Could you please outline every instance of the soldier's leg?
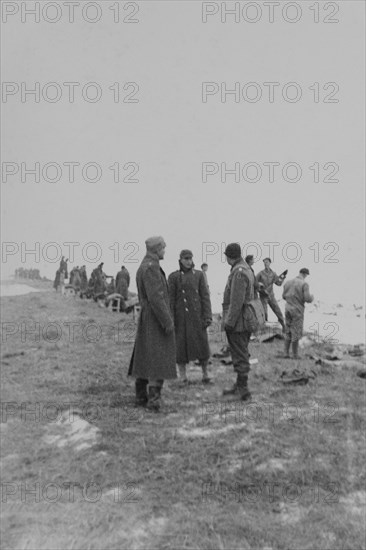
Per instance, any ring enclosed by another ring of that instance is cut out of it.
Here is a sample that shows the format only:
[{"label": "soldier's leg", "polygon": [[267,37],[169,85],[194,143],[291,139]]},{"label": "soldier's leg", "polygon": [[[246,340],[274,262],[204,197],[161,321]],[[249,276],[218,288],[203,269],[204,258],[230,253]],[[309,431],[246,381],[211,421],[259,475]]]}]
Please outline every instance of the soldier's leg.
[{"label": "soldier's leg", "polygon": [[303,314],[299,314],[299,315],[294,316],[293,322],[292,335],[292,348],[293,358],[295,359],[299,359],[298,348],[299,344],[299,340],[302,338],[303,330],[303,322],[304,318]]},{"label": "soldier's leg", "polygon": [[271,296],[268,301],[268,303],[270,307],[276,316],[283,329],[285,329],[285,324],[283,315],[277,301],[274,296]]},{"label": "soldier's leg", "polygon": [[182,382],[186,383],[188,381],[186,371],[186,364],[184,363],[178,363],[179,376],[181,381]]},{"label": "soldier's leg", "polygon": [[251,332],[239,332],[241,333],[228,332],[227,336],[230,347],[234,370],[237,375],[236,385],[230,390],[224,390],[224,395],[227,395],[231,394],[236,395],[243,400],[249,399],[251,395],[248,388],[248,376],[250,369],[250,362],[249,364],[250,354],[248,348]]},{"label": "soldier's leg", "polygon": [[147,389],[148,380],[147,379],[137,378],[135,382],[135,389],[136,395],[135,402],[136,406],[145,406],[148,400]]},{"label": "soldier's leg", "polygon": [[209,359],[205,359],[207,360],[201,360],[200,362],[202,370],[202,382],[207,384],[211,382],[211,380],[208,375],[208,367]]},{"label": "soldier's leg", "polygon": [[156,380],[149,380],[149,393],[148,397],[147,408],[156,412],[158,412],[160,408],[161,404],[161,391],[163,386],[164,380],[160,379]]},{"label": "soldier's leg", "polygon": [[260,296],[260,298],[263,308],[265,315],[265,321],[268,321],[268,298],[263,296]]},{"label": "soldier's leg", "polygon": [[287,311],[285,313],[285,318],[286,322],[285,327],[285,335],[284,350],[284,354],[286,358],[290,357],[289,353],[291,342],[291,328],[292,318],[291,314]]}]

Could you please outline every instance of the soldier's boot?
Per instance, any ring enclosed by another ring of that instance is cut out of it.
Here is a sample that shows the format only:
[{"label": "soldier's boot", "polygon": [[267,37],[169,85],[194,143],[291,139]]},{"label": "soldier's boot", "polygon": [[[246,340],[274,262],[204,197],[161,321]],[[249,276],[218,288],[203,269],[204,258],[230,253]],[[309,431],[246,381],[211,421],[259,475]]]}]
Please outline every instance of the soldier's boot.
[{"label": "soldier's boot", "polygon": [[186,370],[186,364],[178,364],[178,366],[180,382],[184,384],[188,384],[188,382]]},{"label": "soldier's boot", "polygon": [[224,397],[225,396],[230,395],[234,395],[238,393],[237,383],[233,383],[235,384],[230,388],[225,388],[222,393]]},{"label": "soldier's boot", "polygon": [[136,390],[135,406],[146,406],[148,399],[147,388],[148,380],[139,378],[137,378],[135,382],[135,392]]},{"label": "soldier's boot", "polygon": [[240,397],[242,401],[246,401],[250,399],[251,398],[251,394],[248,387],[248,375],[246,374],[244,375],[238,375],[238,379],[237,383],[238,385],[238,391],[240,395]]},{"label": "soldier's boot", "polygon": [[150,410],[156,412],[160,411],[161,401],[161,388],[156,386],[149,386],[149,390],[148,401],[146,407]]},{"label": "soldier's boot", "polygon": [[296,342],[292,342],[292,348],[293,358],[295,359],[299,359],[298,350],[299,343],[297,340]]},{"label": "soldier's boot", "polygon": [[212,383],[212,381],[210,377],[209,379],[208,372],[208,360],[206,361],[202,361],[201,365],[202,371],[202,383],[204,384],[208,384]]},{"label": "soldier's boot", "polygon": [[246,401],[251,398],[251,394],[248,388],[248,375],[238,374],[237,377],[237,381],[235,385],[229,390],[224,390],[223,395],[227,396],[225,401]]},{"label": "soldier's boot", "polygon": [[286,338],[285,340],[284,347],[284,356],[285,358],[289,358],[290,356],[289,352],[291,343],[291,339]]}]

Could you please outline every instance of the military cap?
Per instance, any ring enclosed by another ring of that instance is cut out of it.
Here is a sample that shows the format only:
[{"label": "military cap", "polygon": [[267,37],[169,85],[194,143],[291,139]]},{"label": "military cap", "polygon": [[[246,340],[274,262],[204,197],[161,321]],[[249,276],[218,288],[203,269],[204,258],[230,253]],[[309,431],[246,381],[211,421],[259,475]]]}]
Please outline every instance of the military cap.
[{"label": "military cap", "polygon": [[272,260],[268,257],[266,258],[264,258],[263,262],[267,260],[268,261],[271,263],[272,263]]},{"label": "military cap", "polygon": [[187,249],[183,249],[180,253],[180,259],[185,258],[192,258],[193,256],[192,252],[191,251]]},{"label": "military cap", "polygon": [[236,259],[241,257],[241,248],[239,244],[237,243],[231,243],[227,245],[224,253],[228,258],[232,259]]},{"label": "military cap", "polygon": [[154,252],[158,250],[166,244],[162,236],[154,236],[154,237],[147,238],[145,242],[147,250]]},{"label": "military cap", "polygon": [[305,268],[301,268],[303,269],[300,269],[300,273],[308,275],[310,275],[309,269]]}]

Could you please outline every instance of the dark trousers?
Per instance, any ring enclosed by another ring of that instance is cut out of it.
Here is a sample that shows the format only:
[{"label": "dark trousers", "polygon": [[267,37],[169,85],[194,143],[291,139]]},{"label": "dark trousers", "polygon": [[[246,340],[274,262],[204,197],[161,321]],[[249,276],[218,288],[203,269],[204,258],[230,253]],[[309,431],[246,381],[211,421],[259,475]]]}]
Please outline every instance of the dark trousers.
[{"label": "dark trousers", "polygon": [[284,318],[280,308],[274,296],[264,297],[260,297],[265,314],[265,320],[268,321],[268,305],[269,305],[279,321],[284,323]]},{"label": "dark trousers", "polygon": [[245,332],[226,332],[228,343],[230,347],[234,370],[238,374],[245,375],[249,373],[250,369],[250,362],[249,364],[250,354],[248,348],[251,332]]},{"label": "dark trousers", "polygon": [[162,388],[164,383],[164,380],[161,379],[157,380],[149,380],[140,378],[136,378],[136,383],[140,385],[145,385],[145,388],[148,383],[150,387],[157,387]]}]

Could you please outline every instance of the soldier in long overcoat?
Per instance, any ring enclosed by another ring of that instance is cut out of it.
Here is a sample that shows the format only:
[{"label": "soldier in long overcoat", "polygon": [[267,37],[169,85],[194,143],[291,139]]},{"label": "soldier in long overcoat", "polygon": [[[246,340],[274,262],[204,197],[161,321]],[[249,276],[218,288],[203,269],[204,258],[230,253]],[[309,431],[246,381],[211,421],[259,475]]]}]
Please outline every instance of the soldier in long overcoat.
[{"label": "soldier in long overcoat", "polygon": [[170,304],[174,319],[176,342],[176,358],[182,383],[187,383],[186,364],[193,360],[199,359],[203,372],[202,382],[206,383],[210,382],[207,371],[210,352],[207,334],[207,327],[212,323],[212,315],[209,291],[202,271],[194,269],[193,256],[191,250],[181,250],[178,270],[170,274],[168,281]]},{"label": "soldier in long overcoat", "polygon": [[116,292],[122,295],[125,300],[129,299],[128,298],[128,290],[130,283],[130,275],[128,271],[125,266],[121,265],[121,270],[117,273],[116,280]]},{"label": "soldier in long overcoat", "polygon": [[[174,324],[170,309],[168,287],[164,271],[160,267],[159,260],[164,258],[166,244],[162,237],[151,237],[145,241],[147,251],[136,274],[136,279],[139,301],[141,307],[134,350],[131,360],[129,374],[136,378],[136,405],[145,405],[152,410],[159,410],[161,402],[161,390],[165,379],[176,379],[175,345]],[[149,383],[149,395],[147,395],[147,387]]]}]

